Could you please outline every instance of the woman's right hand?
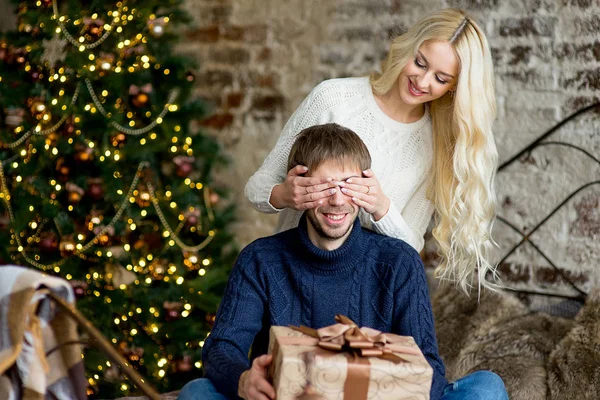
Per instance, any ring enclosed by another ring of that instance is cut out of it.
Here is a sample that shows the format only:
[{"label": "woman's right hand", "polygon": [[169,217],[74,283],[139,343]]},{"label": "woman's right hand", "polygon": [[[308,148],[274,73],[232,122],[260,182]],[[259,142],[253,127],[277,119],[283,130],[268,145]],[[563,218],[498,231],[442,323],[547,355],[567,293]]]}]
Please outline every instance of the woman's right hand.
[{"label": "woman's right hand", "polygon": [[298,165],[289,171],[283,183],[273,187],[269,201],[272,206],[279,209],[287,208],[291,208],[295,210],[302,211],[309,209],[314,208],[323,203],[324,199],[334,194],[336,185],[331,177],[327,178],[316,178],[302,176],[309,170],[306,166]]}]

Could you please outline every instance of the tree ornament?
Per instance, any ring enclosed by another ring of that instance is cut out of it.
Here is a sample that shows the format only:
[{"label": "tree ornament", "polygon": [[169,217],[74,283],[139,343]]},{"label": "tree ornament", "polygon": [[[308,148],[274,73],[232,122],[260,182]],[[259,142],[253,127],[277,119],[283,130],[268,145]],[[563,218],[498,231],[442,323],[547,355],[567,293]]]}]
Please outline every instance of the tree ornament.
[{"label": "tree ornament", "polygon": [[155,280],[162,280],[164,277],[167,271],[168,267],[168,261],[165,259],[155,259],[155,260],[148,268],[151,275]]},{"label": "tree ornament", "polygon": [[67,257],[72,255],[76,249],[76,244],[74,240],[73,240],[71,236],[66,236],[60,241],[59,245],[59,249],[63,257]]},{"label": "tree ornament", "polygon": [[187,372],[191,370],[192,368],[192,358],[189,354],[184,354],[182,358],[178,359],[175,363],[176,370],[180,372]]},{"label": "tree ornament", "polygon": [[129,88],[129,94],[131,102],[134,106],[139,108],[143,107],[147,105],[149,100],[149,95],[152,91],[153,87],[151,83],[148,83],[141,86],[137,86],[132,84]]},{"label": "tree ornament", "polygon": [[39,120],[43,118],[43,116],[47,111],[46,106],[44,103],[44,99],[41,97],[32,97],[34,98],[29,98],[27,101],[27,105],[29,106],[31,113],[35,118]]},{"label": "tree ornament", "polygon": [[70,118],[66,120],[63,126],[62,132],[64,137],[72,137],[75,132],[75,126],[72,120]]},{"label": "tree ornament", "polygon": [[105,53],[101,52],[98,58],[96,58],[96,66],[98,70],[102,70],[107,71],[111,70],[114,62],[115,58],[114,54],[110,53]]},{"label": "tree ornament", "polygon": [[111,142],[114,147],[116,147],[123,148],[126,143],[126,135],[123,133],[119,133],[111,137]]},{"label": "tree ornament", "polygon": [[111,245],[111,237],[113,237],[115,233],[114,226],[97,225],[93,230],[94,234],[98,237],[96,239],[98,244],[102,246],[107,246]]},{"label": "tree ornament", "polygon": [[10,108],[5,109],[5,118],[4,122],[6,126],[10,129],[14,129],[21,125],[23,121],[25,114],[25,110],[22,108],[12,107],[8,107]]},{"label": "tree ornament", "polygon": [[97,38],[101,36],[103,32],[103,28],[105,24],[103,20],[98,18],[94,19],[90,17],[83,17],[84,31],[90,35],[94,38]]},{"label": "tree ornament", "polygon": [[195,76],[193,72],[192,71],[188,71],[186,74],[186,80],[189,82],[193,82],[195,80]]},{"label": "tree ornament", "polygon": [[33,26],[30,24],[23,21],[21,21],[18,25],[18,31],[21,32],[31,33],[33,29]]},{"label": "tree ornament", "polygon": [[168,321],[173,321],[179,319],[181,316],[181,309],[183,308],[183,304],[180,302],[172,302],[166,301],[163,303],[163,307],[166,311],[165,315],[165,319]]},{"label": "tree ornament", "polygon": [[0,229],[7,229],[10,224],[10,217],[7,211],[2,213],[0,213]]},{"label": "tree ornament", "polygon": [[219,194],[214,191],[211,190],[210,194],[209,195],[209,200],[212,205],[216,205],[220,200],[220,198]]},{"label": "tree ornament", "polygon": [[50,253],[54,252],[59,249],[59,244],[57,236],[54,232],[43,232],[40,236],[39,247],[42,252],[46,253]]},{"label": "tree ornament", "polygon": [[208,324],[211,328],[212,329],[214,325],[216,318],[216,314],[214,313],[207,313],[205,318]]},{"label": "tree ornament", "polygon": [[39,81],[40,80],[41,74],[37,71],[32,71],[30,75],[32,81],[35,82]]},{"label": "tree ornament", "polygon": [[187,156],[183,156],[176,156],[173,160],[176,165],[176,175],[183,178],[188,177],[191,172],[193,171],[195,158]]},{"label": "tree ornament", "polygon": [[0,61],[6,61],[8,54],[8,45],[5,43],[7,42],[0,42]]},{"label": "tree ornament", "polygon": [[120,380],[121,379],[121,375],[119,367],[115,364],[112,364],[110,367],[105,369],[104,376],[105,379],[110,382],[115,382]]},{"label": "tree ornament", "polygon": [[[55,165],[55,169],[58,173],[60,176],[61,181],[66,181],[70,172],[70,169],[65,158],[63,157],[59,157],[61,158],[58,158]],[[67,190],[69,190],[68,188],[67,186]]]},{"label": "tree ornament", "polygon": [[92,147],[82,145],[78,145],[74,148],[76,149],[75,159],[76,161],[85,162],[91,161],[93,158],[93,153],[94,151]]},{"label": "tree ornament", "polygon": [[150,206],[151,202],[151,197],[149,192],[146,186],[140,184],[138,187],[138,194],[136,197],[136,201],[137,205],[141,208],[144,208]]},{"label": "tree ornament", "polygon": [[70,283],[73,289],[75,295],[77,299],[82,299],[85,295],[87,287],[88,289],[88,285],[86,282],[77,280],[71,280]]},{"label": "tree ornament", "polygon": [[133,283],[137,279],[137,275],[131,271],[128,270],[119,264],[106,264],[106,273],[109,280],[115,287],[119,287],[123,285],[127,286]]},{"label": "tree ornament", "polygon": [[149,20],[147,24],[150,32],[155,38],[160,38],[164,33],[166,23],[167,23],[164,17],[160,17],[162,18],[158,18]]},{"label": "tree ornament", "polygon": [[85,192],[82,188],[75,184],[70,182],[68,182],[65,186],[65,187],[68,192],[68,200],[70,204],[76,204],[80,202]]},{"label": "tree ornament", "polygon": [[88,184],[87,193],[92,199],[96,200],[100,200],[104,198],[103,179],[101,178],[89,178],[88,180]]},{"label": "tree ornament", "polygon": [[197,208],[192,208],[187,210],[184,214],[185,222],[186,220],[186,225],[190,226],[197,226],[200,221],[200,210]]},{"label": "tree ornament", "polygon": [[53,69],[60,61],[61,63],[65,60],[67,53],[65,49],[68,40],[60,38],[59,34],[55,34],[51,40],[46,39],[42,40],[42,47],[45,49],[41,57],[41,61],[47,63]]}]

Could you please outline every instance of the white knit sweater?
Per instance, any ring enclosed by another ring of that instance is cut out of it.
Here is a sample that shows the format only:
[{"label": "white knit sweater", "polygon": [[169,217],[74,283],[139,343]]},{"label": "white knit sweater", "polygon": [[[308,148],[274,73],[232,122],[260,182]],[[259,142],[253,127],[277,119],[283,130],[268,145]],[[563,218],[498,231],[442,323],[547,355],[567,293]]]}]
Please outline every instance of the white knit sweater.
[{"label": "white knit sweater", "polygon": [[256,210],[267,213],[280,212],[277,228],[277,233],[297,226],[302,212],[291,209],[276,209],[268,202],[274,186],[283,182],[287,173],[287,159],[296,135],[305,128],[313,125],[334,122],[351,129],[361,137],[371,154],[373,170],[391,204],[388,213],[378,221],[374,221],[369,214],[361,210],[360,217],[362,225],[379,233],[404,240],[419,251],[424,247],[423,237],[433,213],[434,205],[426,196],[432,177],[432,165],[433,151],[431,119],[428,108],[421,120],[408,124],[400,123],[387,116],[377,105],[367,77],[326,80],[315,87],[287,122],[275,146],[262,165],[250,179],[245,188],[245,194]]}]

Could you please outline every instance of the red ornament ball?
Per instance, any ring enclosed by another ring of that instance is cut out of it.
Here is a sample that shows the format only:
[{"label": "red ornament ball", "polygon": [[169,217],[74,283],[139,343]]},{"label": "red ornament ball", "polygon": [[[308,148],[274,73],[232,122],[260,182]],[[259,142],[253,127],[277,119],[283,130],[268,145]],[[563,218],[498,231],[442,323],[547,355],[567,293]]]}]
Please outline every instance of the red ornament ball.
[{"label": "red ornament ball", "polygon": [[193,169],[193,164],[191,163],[185,162],[180,164],[177,168],[176,173],[179,177],[186,177],[191,173]]},{"label": "red ornament ball", "polygon": [[104,190],[100,181],[94,180],[93,181],[89,183],[88,189],[88,193],[91,198],[95,200],[99,200],[103,199],[104,195]]}]

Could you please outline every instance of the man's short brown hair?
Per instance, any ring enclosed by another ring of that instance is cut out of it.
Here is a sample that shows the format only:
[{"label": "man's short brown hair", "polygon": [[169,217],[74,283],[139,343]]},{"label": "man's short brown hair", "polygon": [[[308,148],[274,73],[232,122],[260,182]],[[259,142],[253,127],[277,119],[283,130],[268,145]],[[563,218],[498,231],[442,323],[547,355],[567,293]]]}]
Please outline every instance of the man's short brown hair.
[{"label": "man's short brown hair", "polygon": [[288,171],[299,165],[304,165],[311,171],[317,168],[326,161],[336,161],[344,166],[348,165],[357,166],[363,171],[371,167],[371,159],[370,154],[366,146],[359,136],[353,131],[335,123],[326,123],[328,124],[315,125],[302,130],[298,135],[291,149],[288,160]]}]

